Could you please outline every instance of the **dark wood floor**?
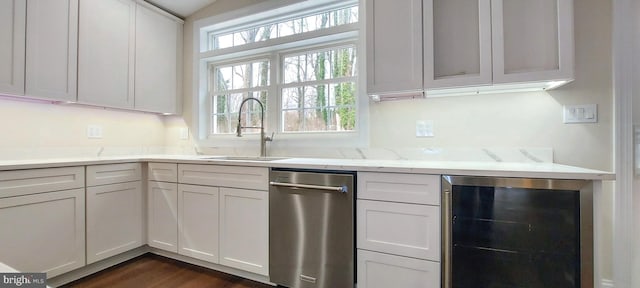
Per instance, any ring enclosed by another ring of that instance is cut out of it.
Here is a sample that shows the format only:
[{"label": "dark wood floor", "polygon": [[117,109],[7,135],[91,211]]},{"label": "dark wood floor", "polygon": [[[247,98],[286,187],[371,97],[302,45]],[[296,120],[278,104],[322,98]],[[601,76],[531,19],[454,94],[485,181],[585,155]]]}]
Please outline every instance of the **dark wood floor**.
[{"label": "dark wood floor", "polygon": [[68,284],[62,287],[93,288],[102,287],[125,288],[143,288],[147,287],[160,288],[164,287],[171,288],[185,288],[190,287],[197,288],[273,288],[275,287],[227,274],[207,269],[160,256],[151,254],[147,254]]}]

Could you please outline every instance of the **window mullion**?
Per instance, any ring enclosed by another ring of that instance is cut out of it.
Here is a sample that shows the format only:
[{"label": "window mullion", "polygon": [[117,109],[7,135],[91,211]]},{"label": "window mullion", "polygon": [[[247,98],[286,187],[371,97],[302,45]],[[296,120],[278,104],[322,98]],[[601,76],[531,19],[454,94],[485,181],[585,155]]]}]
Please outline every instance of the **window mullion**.
[{"label": "window mullion", "polygon": [[281,121],[281,110],[282,104],[280,95],[281,91],[280,87],[281,79],[280,75],[281,71],[281,67],[283,63],[280,63],[281,59],[277,53],[272,53],[270,59],[271,63],[269,72],[271,81],[268,92],[268,102],[271,103],[267,106],[271,131],[277,134],[281,133],[283,129]]}]

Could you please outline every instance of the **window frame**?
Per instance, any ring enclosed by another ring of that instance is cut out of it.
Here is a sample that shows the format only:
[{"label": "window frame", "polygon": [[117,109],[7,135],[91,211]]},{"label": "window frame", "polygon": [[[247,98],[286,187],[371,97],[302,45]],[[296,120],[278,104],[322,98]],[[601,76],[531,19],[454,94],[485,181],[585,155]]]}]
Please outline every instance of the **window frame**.
[{"label": "window frame", "polygon": [[[289,5],[287,0],[258,4],[221,15],[199,20],[194,23],[194,88],[193,111],[194,137],[198,145],[206,147],[237,147],[258,146],[258,133],[248,133],[247,137],[238,138],[233,134],[211,134],[213,114],[212,109],[213,94],[208,92],[208,70],[215,65],[221,65],[246,62],[255,59],[270,59],[270,83],[268,90],[269,97],[265,119],[268,134],[275,133],[275,140],[268,145],[281,148],[292,147],[362,147],[368,145],[368,99],[365,91],[364,54],[364,13],[363,4],[355,1],[322,0],[310,1]],[[344,47],[350,45],[356,49],[358,71],[355,77],[356,93],[356,123],[353,131],[299,131],[295,132],[285,131],[281,125],[282,113],[280,92],[284,84],[282,72],[283,56],[330,48]],[[272,22],[280,19],[301,17],[317,13],[323,10],[333,10],[355,5],[359,6],[357,23],[343,25],[232,47],[205,51],[209,41],[209,35],[213,30],[226,32]],[[243,23],[236,14],[240,14],[248,19],[259,17],[257,21]],[[315,7],[308,7],[312,1]],[[279,12],[280,16],[272,17]],[[270,9],[263,7],[271,5]]]}]

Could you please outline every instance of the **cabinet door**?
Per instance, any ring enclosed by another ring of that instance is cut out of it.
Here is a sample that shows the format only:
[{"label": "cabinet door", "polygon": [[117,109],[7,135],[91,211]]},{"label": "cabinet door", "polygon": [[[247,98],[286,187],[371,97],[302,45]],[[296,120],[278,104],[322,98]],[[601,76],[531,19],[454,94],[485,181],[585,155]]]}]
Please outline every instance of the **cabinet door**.
[{"label": "cabinet door", "polygon": [[440,280],[440,263],[379,253],[362,250],[358,250],[357,255],[358,260],[357,271],[357,278],[358,288],[386,288],[391,287],[414,288],[436,288],[441,287]]},{"label": "cabinet door", "polygon": [[24,95],[25,47],[26,9],[26,1],[22,0],[0,0],[0,94]]},{"label": "cabinet door", "polygon": [[385,202],[379,201],[357,200],[357,248],[434,261],[440,261],[441,256],[440,223],[440,210],[438,206],[421,205]]},{"label": "cabinet door", "polygon": [[408,92],[421,93],[423,88],[422,25],[422,0],[408,0],[404,1],[390,0],[370,0],[365,3],[366,9],[367,73],[367,94],[393,94],[397,92]]},{"label": "cabinet door", "polygon": [[178,209],[179,253],[184,255],[214,263],[218,263],[218,242],[219,194],[219,187],[199,186],[179,184],[178,189],[179,193],[178,204]]},{"label": "cabinet door", "polygon": [[128,0],[89,0],[80,2],[79,25],[78,102],[120,108],[133,108],[134,68],[135,2]]},{"label": "cabinet door", "polygon": [[491,26],[491,0],[470,1],[466,0],[423,0],[424,48],[425,66],[425,89],[448,87],[456,87],[476,85],[487,85],[492,83]]},{"label": "cabinet door", "polygon": [[177,209],[178,195],[176,183],[169,183],[148,181],[148,245],[157,248],[176,253],[178,252],[178,234]]},{"label": "cabinet door", "polygon": [[74,189],[23,196],[4,198],[0,198],[0,230],[4,231],[0,235],[0,257],[1,261],[19,271],[38,272],[46,272],[49,278],[74,270],[85,265],[85,189]]},{"label": "cabinet door", "polygon": [[494,65],[493,78],[493,83],[503,83],[548,80],[560,80],[573,79],[573,52],[574,48],[573,33],[573,0],[546,0],[530,1],[492,0],[493,60]]},{"label": "cabinet door", "polygon": [[67,101],[77,101],[76,91],[77,83],[78,0],[50,0],[46,1],[28,0],[27,5],[26,62],[26,95],[49,99]]},{"label": "cabinet door", "polygon": [[86,212],[87,230],[87,265],[95,262],[130,250],[142,246],[143,230],[143,214],[141,181],[92,187],[87,188]]},{"label": "cabinet door", "polygon": [[136,11],[135,95],[135,109],[154,112],[169,113],[175,114],[180,112],[178,108],[178,96],[180,92],[178,86],[182,79],[179,78],[182,39],[182,24],[170,16],[162,14],[154,9],[138,4]]},{"label": "cabinet door", "polygon": [[266,191],[220,188],[220,264],[263,275],[268,275],[268,206],[268,192]]}]

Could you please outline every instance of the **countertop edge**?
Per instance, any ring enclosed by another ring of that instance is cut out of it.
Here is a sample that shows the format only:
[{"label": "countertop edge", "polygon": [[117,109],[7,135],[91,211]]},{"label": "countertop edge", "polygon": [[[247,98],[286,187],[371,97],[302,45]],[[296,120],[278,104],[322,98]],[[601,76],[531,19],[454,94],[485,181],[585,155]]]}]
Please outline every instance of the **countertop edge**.
[{"label": "countertop edge", "polygon": [[499,177],[536,178],[592,180],[615,180],[615,174],[611,172],[595,170],[552,163],[496,163],[444,161],[370,160],[293,158],[282,160],[266,161],[203,159],[199,156],[165,155],[146,155],[142,156],[102,157],[88,158],[52,159],[14,161],[0,161],[0,171],[63,167],[112,164],[136,162],[157,162],[214,165],[262,167],[271,168],[316,169],[339,170],[367,172],[403,173]]}]

